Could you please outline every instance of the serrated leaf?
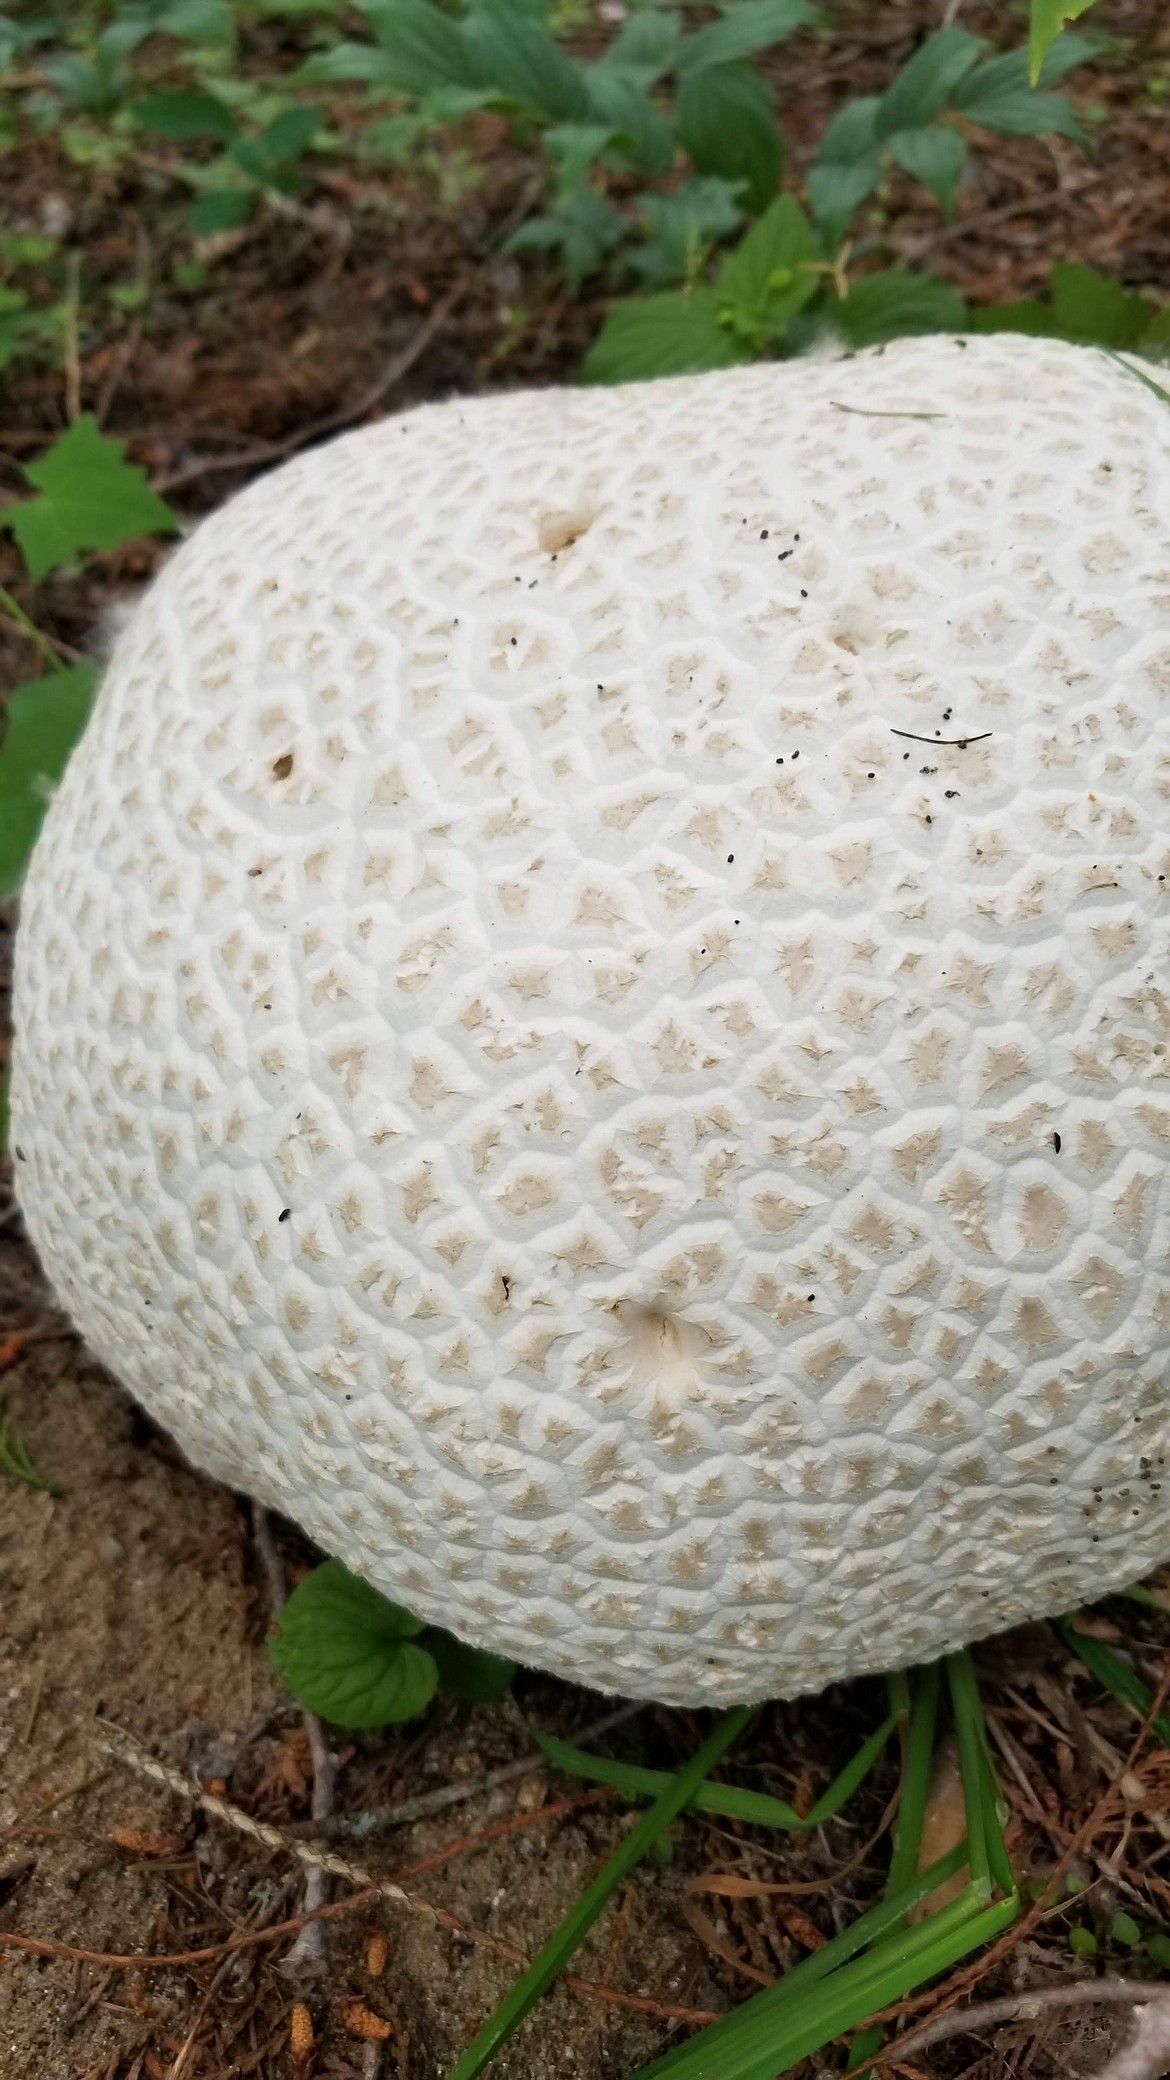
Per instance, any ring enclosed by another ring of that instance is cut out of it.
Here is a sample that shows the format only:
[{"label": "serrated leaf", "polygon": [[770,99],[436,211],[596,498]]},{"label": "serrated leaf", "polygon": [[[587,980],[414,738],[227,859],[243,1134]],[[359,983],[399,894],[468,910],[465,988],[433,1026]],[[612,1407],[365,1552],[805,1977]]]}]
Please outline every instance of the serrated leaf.
[{"label": "serrated leaf", "polygon": [[46,453],[23,472],[39,495],[7,506],[0,517],[15,535],[31,575],[38,579],[55,566],[69,561],[83,550],[107,550],[151,532],[174,532],[180,525],[174,512],[148,485],[144,468],[124,460],[126,443],[103,435],[91,415],[84,415]]},{"label": "serrated leaf", "polygon": [[711,244],[735,231],[744,219],[731,184],[716,178],[697,177],[684,182],[670,195],[647,195],[642,202],[643,217],[652,234],[645,244],[627,254],[627,265],[642,278],[645,287],[655,289],[694,279]]},{"label": "serrated leaf", "polygon": [[633,161],[645,171],[656,176],[669,172],[674,158],[674,141],[670,127],[636,79],[626,72],[604,64],[585,69],[582,75],[591,112],[602,118],[614,133],[618,134]]},{"label": "serrated leaf", "polygon": [[1087,136],[1065,96],[1036,89],[1030,83],[1027,53],[1017,50],[986,61],[972,69],[956,86],[951,97],[953,106],[979,126],[1010,135],[1063,134],[1084,145]]},{"label": "serrated leaf", "polygon": [[285,1603],[269,1647],[274,1665],[296,1697],[311,1710],[343,1727],[362,1728],[398,1723],[425,1710],[439,1682],[435,1661],[416,1641],[425,1626],[336,1561],[327,1561],[306,1576]]},{"label": "serrated leaf", "polygon": [[862,347],[909,335],[961,330],[966,317],[966,304],[957,290],[939,278],[890,268],[861,278],[851,285],[846,299],[834,299],[826,306],[826,315],[854,347]]},{"label": "serrated leaf", "polygon": [[790,37],[797,29],[821,21],[820,11],[807,0],[737,0],[720,19],[700,29],[677,48],[676,67],[680,77],[687,77],[716,66],[734,63]]},{"label": "serrated leaf", "polygon": [[8,699],[6,729],[0,741],[0,902],[16,895],[52,791],[88,718],[98,678],[97,667],[87,663],[50,673],[15,690]]},{"label": "serrated leaf", "polygon": [[620,302],[609,314],[583,365],[582,378],[585,382],[618,383],[724,367],[752,358],[751,349],[721,323],[721,299],[714,290],[703,288],[691,292],[675,291]]},{"label": "serrated leaf", "polygon": [[403,91],[421,95],[448,84],[473,88],[485,83],[471,54],[463,24],[423,0],[378,0],[361,9],[390,63],[389,78]]},{"label": "serrated leaf", "polygon": [[236,122],[232,111],[212,93],[191,89],[157,94],[135,103],[131,112],[145,127],[172,140],[181,141],[210,137],[227,144],[236,134]]},{"label": "serrated leaf", "polygon": [[879,101],[875,112],[875,135],[887,139],[894,133],[930,124],[946,104],[954,88],[987,48],[986,40],[954,26],[939,30],[925,40],[897,74]]},{"label": "serrated leaf", "polygon": [[816,292],[820,282],[811,265],[819,256],[813,231],[795,198],[788,194],[778,196],[725,261],[715,284],[718,296],[734,326],[758,351],[767,336],[781,333],[789,317],[804,306]]},{"label": "serrated leaf", "polygon": [[1060,35],[1064,22],[1079,18],[1093,4],[1093,0],[1031,0],[1029,52],[1030,81],[1034,86],[1038,83],[1045,58]]},{"label": "serrated leaf", "polygon": [[468,17],[465,33],[467,47],[480,78],[505,97],[556,123],[587,122],[590,110],[582,74],[540,23],[520,18],[503,20],[480,13]]},{"label": "serrated leaf", "polygon": [[518,1666],[510,1659],[471,1647],[444,1630],[434,1627],[426,1632],[424,1645],[437,1667],[440,1688],[447,1694],[465,1702],[473,1703],[498,1701],[510,1691]]},{"label": "serrated leaf", "polygon": [[929,127],[897,131],[885,139],[885,146],[896,163],[931,192],[949,219],[953,211],[959,183],[967,156],[966,141],[956,129],[944,124],[935,124]]},{"label": "serrated leaf", "polygon": [[675,112],[675,131],[698,173],[742,184],[742,198],[753,215],[763,211],[777,190],[783,163],[783,144],[773,116],[770,94],[761,78],[746,66],[726,65],[686,76],[680,83]]}]

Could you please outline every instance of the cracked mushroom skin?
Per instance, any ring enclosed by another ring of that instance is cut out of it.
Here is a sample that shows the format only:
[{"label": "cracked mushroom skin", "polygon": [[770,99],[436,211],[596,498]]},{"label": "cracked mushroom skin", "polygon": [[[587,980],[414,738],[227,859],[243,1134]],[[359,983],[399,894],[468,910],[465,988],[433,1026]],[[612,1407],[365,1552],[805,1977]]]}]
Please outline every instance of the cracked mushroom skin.
[{"label": "cracked mushroom skin", "polygon": [[1170,1018],[1166,1001],[1170,783],[1170,409],[1114,360],[1092,350],[1008,336],[912,339],[842,361],[760,366],[628,387],[446,401],[352,433],[260,481],[203,524],[165,567],[123,637],[35,850],[18,942],[13,1124],[19,1197],[48,1274],[91,1347],[203,1469],[264,1499],[387,1593],[472,1641],[599,1688],[691,1706],[813,1691],[834,1679],[913,1661],[1126,1583],[1170,1557],[1167,1360],[1170,1349]]}]

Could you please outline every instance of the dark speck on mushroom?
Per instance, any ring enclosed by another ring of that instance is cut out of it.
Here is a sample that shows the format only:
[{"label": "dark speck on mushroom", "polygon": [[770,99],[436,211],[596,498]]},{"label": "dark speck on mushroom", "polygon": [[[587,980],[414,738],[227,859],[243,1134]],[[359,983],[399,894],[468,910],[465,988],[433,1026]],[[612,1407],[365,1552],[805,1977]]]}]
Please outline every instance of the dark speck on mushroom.
[{"label": "dark speck on mushroom", "polygon": [[1059,1131],[1054,1131],[1052,1137],[1054,1151],[1058,1154],[1061,1152],[1062,1144],[1062,1137]]},{"label": "dark speck on mushroom", "polygon": [[291,1209],[287,1207],[280,1212],[277,1220],[281,1223],[286,1222],[291,1216]]}]

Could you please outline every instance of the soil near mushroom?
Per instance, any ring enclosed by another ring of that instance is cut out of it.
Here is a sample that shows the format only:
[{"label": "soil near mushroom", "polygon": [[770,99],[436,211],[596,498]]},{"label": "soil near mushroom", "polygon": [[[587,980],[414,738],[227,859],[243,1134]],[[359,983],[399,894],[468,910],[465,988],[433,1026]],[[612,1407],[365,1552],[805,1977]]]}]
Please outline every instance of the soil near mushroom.
[{"label": "soil near mushroom", "polygon": [[[103,1953],[186,1952],[297,1913],[299,1866],[113,1760],[97,1745],[107,1720],[254,1817],[306,1834],[310,1765],[300,1717],[269,1671],[265,1589],[242,1500],[196,1475],[61,1328],[0,1179],[0,1392],[58,1497],[0,1478],[0,1930]],[[546,1771],[513,1704],[472,1710],[440,1705],[422,1725],[343,1747],[337,1810],[345,1824],[447,1784],[477,1787],[464,1802],[410,1826],[378,1829],[345,1846],[381,1876],[433,1863],[410,1882],[466,1933],[382,1904],[330,1922],[324,1973],[300,1989],[280,1974],[289,1939],[150,1972],[0,1949],[0,2080],[157,2080],[179,2060],[184,2080],[287,2074],[293,2001],[305,1998],[316,2037],[312,2073],[424,2080],[443,2071],[515,1973],[484,1936],[531,1952],[573,1901],[629,1821],[621,1804]],[[569,379],[602,314],[600,300],[571,301],[553,277],[498,257],[500,234],[532,205],[540,174],[486,115],[453,134],[432,173],[355,169],[343,160],[292,220],[269,220],[221,245],[197,300],[160,288],[140,318],[98,326],[81,368],[85,396],[194,516],[326,417],[361,418],[370,391],[447,296],[450,313],[379,410],[460,389]],[[576,1963],[595,1991],[557,1990],[498,2060],[500,2080],[619,2080],[681,2034],[670,2010],[721,2011],[876,1898],[888,1848],[880,1833],[898,1775],[892,1752],[842,1819],[808,1836],[767,1838],[693,1816],[676,1827],[671,1862],[649,1864],[625,1886]],[[1131,284],[1170,289],[1170,116],[1150,84],[1170,83],[1170,26],[1151,0],[1105,0],[1092,23],[1127,40],[1073,94],[1109,109],[1097,156],[1088,162],[1063,142],[995,140],[952,227],[896,185],[887,200],[890,256],[931,266],[976,299],[1035,293],[1053,257],[1088,260]],[[1052,1636],[1040,1627],[986,1652],[987,1695],[1003,1740],[1018,1869],[1048,1869],[1129,1748],[1135,1723],[1073,1672]],[[1170,1828],[1170,1756],[1155,1747],[1135,1772],[1142,1796],[1106,1820],[1078,1866],[1091,1895],[1045,1923],[978,1988],[985,1995],[1077,1977],[1069,1926],[1094,1927],[1106,1961],[1124,1970],[1128,1953],[1108,1933],[1119,1908],[1148,1928],[1170,1918],[1170,1887],[1160,1875]],[[88,252],[95,299],[138,264],[160,282],[177,234],[158,171],[129,162],[99,175],[71,166],[48,137],[6,163],[5,226],[30,223],[52,196]],[[800,38],[775,60],[798,163],[843,98],[883,85],[919,27],[938,23],[934,0],[837,5],[832,43]],[[734,1762],[741,1780],[808,1803],[881,1716],[881,1688],[865,1684],[764,1713]],[[939,2077],[1094,2073],[1122,2025],[1089,2010],[942,2046],[914,2064]],[[62,640],[85,647],[151,569],[150,548],[101,559],[42,588],[37,615]],[[8,381],[0,469],[36,452],[63,422],[60,371],[33,367]],[[795,1886],[792,1894],[729,1902],[714,1945],[687,1923],[687,1885],[712,1866]],[[648,1706],[602,1744],[668,1766],[694,1747],[697,1723]],[[516,1700],[539,1725],[573,1734],[605,1710],[591,1694],[523,1675]],[[1167,1633],[1155,1614],[1116,1606],[1093,1621],[1105,1637],[1123,1637],[1156,1687]],[[1021,33],[1022,9],[971,0],[962,22],[1005,39]],[[279,1539],[290,1575],[313,1557],[288,1526]],[[0,635],[0,678],[28,670],[20,645]],[[0,543],[0,579],[26,598],[12,549]],[[495,1787],[481,1779],[527,1755],[532,1765]],[[958,1825],[939,1786],[934,1838]],[[378,1929],[389,1945],[383,1969],[369,1942]]]}]

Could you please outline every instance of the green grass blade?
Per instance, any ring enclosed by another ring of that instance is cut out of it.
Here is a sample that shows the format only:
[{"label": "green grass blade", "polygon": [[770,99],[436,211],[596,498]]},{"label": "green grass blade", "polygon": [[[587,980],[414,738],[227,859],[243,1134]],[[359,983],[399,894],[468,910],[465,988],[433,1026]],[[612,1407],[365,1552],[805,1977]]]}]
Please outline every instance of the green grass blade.
[{"label": "green grass blade", "polygon": [[894,1833],[894,1843],[887,1888],[887,1896],[897,1893],[912,1883],[919,1861],[937,1726],[941,1668],[936,1661],[916,1671],[911,1690],[902,1787]]},{"label": "green grass blade", "polygon": [[[1149,1714],[1154,1699],[1146,1684],[1106,1643],[1081,1633],[1066,1619],[1054,1621],[1056,1629],[1065,1642],[1077,1655],[1098,1683],[1145,1720]],[[1170,1716],[1160,1711],[1150,1723],[1161,1744],[1170,1747]]]},{"label": "green grass blade", "polygon": [[972,1880],[988,1899],[994,1886],[1007,1896],[1015,1894],[1016,1884],[1003,1834],[1007,1811],[1002,1802],[989,1747],[977,1677],[969,1652],[963,1651],[946,1657],[946,1667],[959,1751],[969,1838],[972,1848],[970,1867]]},{"label": "green grass blade", "polygon": [[59,1497],[65,1492],[41,1475],[35,1465],[23,1436],[6,1413],[0,1410],[0,1473],[16,1480],[36,1491]]},{"label": "green grass blade", "polygon": [[723,1715],[692,1761],[669,1780],[669,1784],[612,1855],[542,1950],[501,2002],[451,2071],[448,2080],[474,2080],[543,1994],[551,1986],[598,1917],[617,1885],[649,1850],[750,1720],[756,1707],[742,1707]]},{"label": "green grass blade", "polygon": [[[799,1831],[814,1828],[837,1812],[869,1773],[893,1731],[894,1719],[888,1718],[866,1741],[803,1819],[787,1801],[745,1788],[705,1782],[698,1786],[689,1802],[690,1807],[765,1827]],[[533,1737],[549,1760],[562,1771],[601,1783],[610,1784],[635,1798],[660,1796],[674,1781],[674,1774],[595,1755],[531,1728]]]},{"label": "green grass blade", "polygon": [[[770,2080],[863,2021],[865,2017],[947,1969],[962,1956],[1002,1930],[1019,1911],[1018,1898],[983,1908],[971,1886],[927,1921],[908,1928],[904,1921],[911,1905],[958,1867],[966,1849],[940,1861],[917,1885],[873,1910],[837,1939],[728,2016],[640,2071],[634,2080]],[[864,1954],[842,1961],[838,1945],[882,1924],[886,1936]],[[830,1967],[824,1965],[826,1952],[838,1953]],[[808,1975],[808,1966],[818,1967],[816,1977]]]}]

